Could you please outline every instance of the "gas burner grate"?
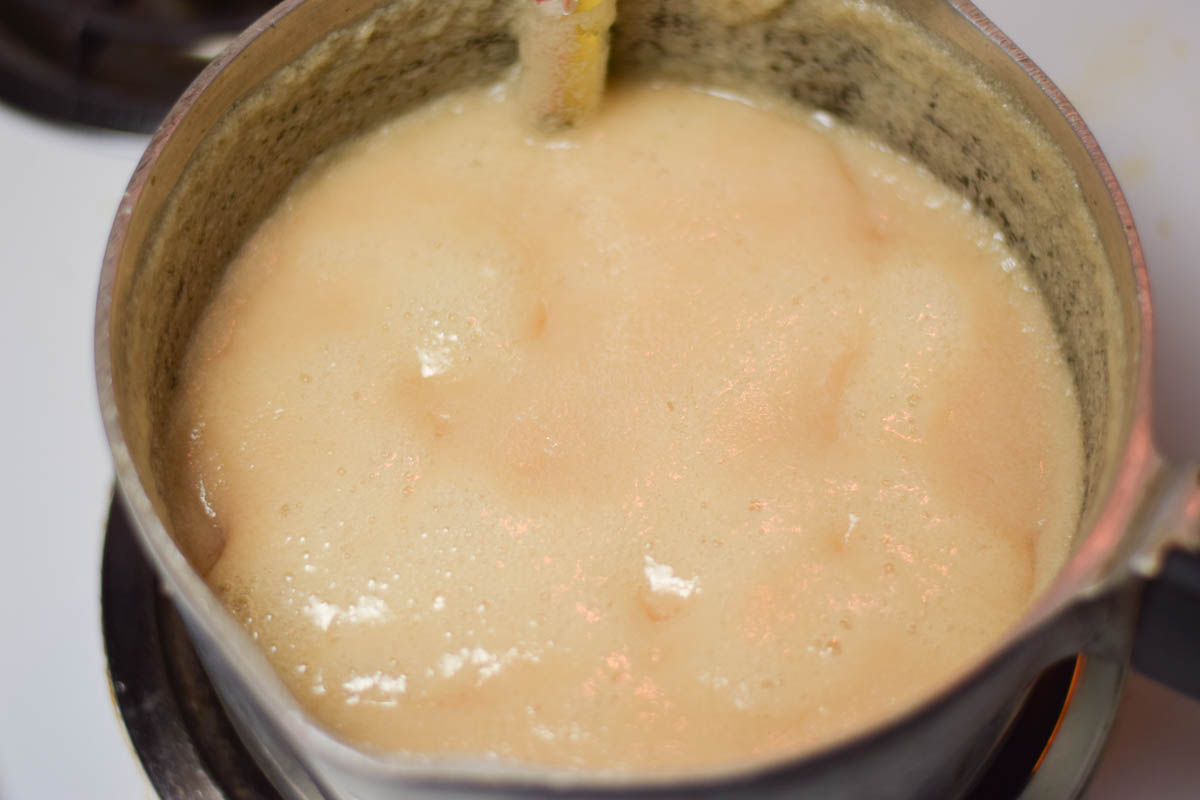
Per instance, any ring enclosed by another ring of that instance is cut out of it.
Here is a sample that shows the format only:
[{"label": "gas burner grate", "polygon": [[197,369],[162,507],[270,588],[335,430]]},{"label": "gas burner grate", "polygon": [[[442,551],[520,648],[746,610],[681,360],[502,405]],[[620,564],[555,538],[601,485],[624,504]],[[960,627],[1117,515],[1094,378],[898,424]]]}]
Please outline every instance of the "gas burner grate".
[{"label": "gas burner grate", "polygon": [[57,120],[141,132],[152,132],[184,89],[208,62],[214,44],[240,31],[274,4],[269,0],[5,0],[0,3],[0,98],[27,110]]}]

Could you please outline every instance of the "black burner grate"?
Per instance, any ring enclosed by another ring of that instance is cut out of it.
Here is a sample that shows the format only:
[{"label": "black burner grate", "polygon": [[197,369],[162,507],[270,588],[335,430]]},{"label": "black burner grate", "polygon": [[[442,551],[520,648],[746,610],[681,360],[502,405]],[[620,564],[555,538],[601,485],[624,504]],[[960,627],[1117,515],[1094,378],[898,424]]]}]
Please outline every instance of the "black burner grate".
[{"label": "black burner grate", "polygon": [[177,98],[208,61],[214,41],[239,32],[274,4],[269,0],[0,0],[0,99],[53,119],[147,133],[155,128]]},{"label": "black burner grate", "polygon": [[[101,599],[104,638],[115,698],[133,745],[156,792],[165,800],[203,797],[209,800],[282,800],[240,741],[188,640],[181,618],[158,588],[158,582],[137,543],[122,505],[115,500],[110,510],[102,564]],[[1065,767],[1079,775],[1045,776],[1040,789],[1031,780],[1051,742],[1059,743],[1059,726],[1066,709],[1081,701],[1077,691],[1086,662],[1080,657],[1050,667],[1036,683],[993,758],[981,774],[968,800],[1027,800],[1052,796],[1056,800],[1070,800],[1080,792],[1094,763],[1069,758]],[[1083,720],[1084,737],[1104,738],[1108,725]],[[1089,694],[1115,707],[1117,695],[1105,684]],[[1111,710],[1102,710],[1097,719],[1111,721]],[[1073,744],[1069,738],[1060,745],[1070,752]],[[1047,795],[1045,785],[1056,787]]]}]

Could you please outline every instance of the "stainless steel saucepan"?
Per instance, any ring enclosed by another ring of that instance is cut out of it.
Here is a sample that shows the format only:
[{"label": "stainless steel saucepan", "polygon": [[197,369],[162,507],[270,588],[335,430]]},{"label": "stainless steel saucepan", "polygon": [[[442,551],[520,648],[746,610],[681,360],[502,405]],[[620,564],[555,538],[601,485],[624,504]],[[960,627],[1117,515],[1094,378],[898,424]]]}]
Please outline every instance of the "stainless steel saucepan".
[{"label": "stainless steel saucepan", "polygon": [[121,203],[104,259],[96,320],[96,378],[121,492],[148,556],[185,620],[201,658],[247,744],[287,796],[343,800],[415,797],[511,796],[572,791],[584,796],[907,798],[954,797],[963,791],[1000,738],[1032,679],[1057,659],[1083,652],[1096,662],[1132,659],[1135,667],[1196,695],[1200,687],[1200,493],[1195,470],[1167,467],[1156,454],[1150,428],[1151,311],[1146,270],[1132,219],[1113,174],[1083,122],[1047,77],[966,0],[781,0],[777,3],[688,0],[621,0],[611,60],[613,71],[753,87],[816,106],[871,132],[966,194],[1029,263],[1059,330],[1084,416],[1085,499],[1072,557],[1016,628],[963,676],[899,719],[824,750],[765,763],[640,777],[513,766],[466,759],[419,760],[361,752],[329,736],[308,719],[247,635],[189,565],[170,535],[158,467],[161,440],[186,342],[227,263],[292,180],[319,152],[434,94],[498,78],[517,58],[510,22],[518,0],[288,0],[246,31],[193,84],[154,136]]}]

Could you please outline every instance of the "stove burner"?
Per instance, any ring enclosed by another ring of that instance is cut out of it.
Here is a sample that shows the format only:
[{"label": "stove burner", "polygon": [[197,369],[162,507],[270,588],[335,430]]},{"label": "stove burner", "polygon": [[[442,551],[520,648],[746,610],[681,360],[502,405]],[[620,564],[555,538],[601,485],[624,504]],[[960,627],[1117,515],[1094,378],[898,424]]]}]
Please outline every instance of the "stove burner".
[{"label": "stove burner", "polygon": [[[211,800],[282,800],[236,734],[187,637],[186,630],[141,551],[121,502],[114,498],[108,519],[102,565],[101,590],[102,627],[114,696],[136,752],[156,792],[164,800],[202,797]],[[1124,664],[1093,662],[1081,656],[1052,666],[1038,679],[994,755],[967,796],[971,800],[1071,800],[1080,796],[1098,759],[1115,713],[1126,669]]]},{"label": "stove burner", "polygon": [[101,593],[102,626],[113,693],[133,746],[154,789],[163,800],[202,798],[209,800],[282,800],[239,739],[189,641],[182,621],[168,599],[159,590],[158,581],[140,549],[123,506],[115,499],[110,509],[102,560]]},{"label": "stove burner", "polygon": [[207,62],[206,45],[240,31],[273,5],[273,0],[5,0],[0,3],[0,98],[39,114],[60,120],[141,132],[151,132],[186,87]]}]

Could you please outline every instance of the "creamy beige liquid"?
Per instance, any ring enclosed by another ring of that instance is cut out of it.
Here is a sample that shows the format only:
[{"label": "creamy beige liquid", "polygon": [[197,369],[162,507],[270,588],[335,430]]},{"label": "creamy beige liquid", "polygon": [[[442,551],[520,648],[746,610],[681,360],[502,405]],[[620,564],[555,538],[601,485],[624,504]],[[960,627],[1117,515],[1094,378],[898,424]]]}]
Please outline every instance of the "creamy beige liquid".
[{"label": "creamy beige liquid", "polygon": [[972,662],[1014,623],[1065,557],[1080,503],[1082,464],[1077,404],[1041,300],[997,232],[924,171],[822,115],[764,109],[683,87],[617,86],[592,124],[555,140],[530,138],[501,89],[452,97],[397,120],[322,163],[295,188],[239,255],[198,332],[188,359],[172,442],[174,524],[213,588],[263,647],[296,697],[332,732],[357,744],[429,754],[476,754],[543,764],[636,769],[724,763],[813,747],[905,709]]}]

